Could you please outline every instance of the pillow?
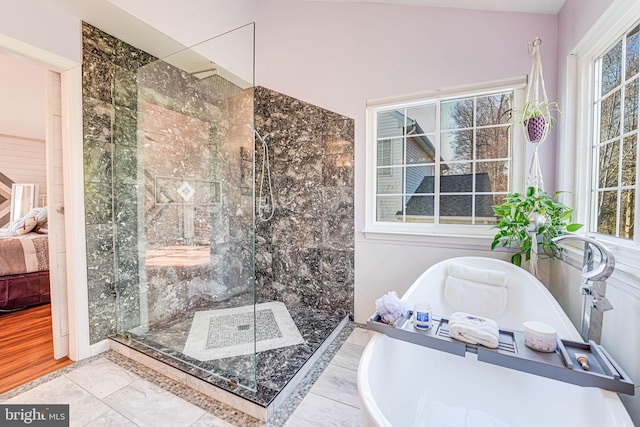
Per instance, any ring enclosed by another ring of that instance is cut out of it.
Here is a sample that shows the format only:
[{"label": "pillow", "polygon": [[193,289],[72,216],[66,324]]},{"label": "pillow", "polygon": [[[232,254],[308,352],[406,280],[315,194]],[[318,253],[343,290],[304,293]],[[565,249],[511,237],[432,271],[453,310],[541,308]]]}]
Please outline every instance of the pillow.
[{"label": "pillow", "polygon": [[37,216],[37,223],[35,227],[34,226],[34,231],[38,231],[39,229],[47,226],[48,221],[47,206],[40,208],[38,213]]},{"label": "pillow", "polygon": [[461,311],[488,318],[497,318],[506,310],[508,294],[507,286],[508,277],[505,272],[476,268],[461,264],[451,263],[448,267],[448,273],[445,280],[444,297],[448,304],[457,311]]},{"label": "pillow", "polygon": [[12,232],[19,235],[25,234],[31,231],[36,226],[37,222],[37,216],[29,213],[23,217],[16,220],[10,224],[9,229]]},{"label": "pillow", "polygon": [[40,234],[48,234],[48,222],[45,222],[42,226],[35,228],[34,227],[34,231]]}]

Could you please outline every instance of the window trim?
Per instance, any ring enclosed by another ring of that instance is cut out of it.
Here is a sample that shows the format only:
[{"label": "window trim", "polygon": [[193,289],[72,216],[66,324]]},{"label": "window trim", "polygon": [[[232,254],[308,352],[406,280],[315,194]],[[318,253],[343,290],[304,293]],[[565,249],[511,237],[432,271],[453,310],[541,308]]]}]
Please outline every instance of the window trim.
[{"label": "window trim", "polygon": [[[366,214],[364,234],[368,237],[386,239],[403,240],[410,236],[412,241],[417,237],[431,241],[441,238],[457,238],[484,245],[495,235],[495,231],[488,225],[409,223],[401,223],[378,222],[375,217],[376,200],[375,187],[376,176],[375,147],[375,116],[378,109],[407,108],[432,100],[440,102],[447,99],[470,96],[480,96],[497,92],[514,90],[513,106],[524,104],[527,76],[520,76],[511,78],[469,85],[452,87],[400,96],[368,100],[366,111],[366,178],[365,182],[366,198]],[[523,133],[516,127],[513,132],[511,178],[510,176],[511,187],[508,191],[524,191],[526,170],[525,160],[526,154],[526,143]],[[439,122],[439,115],[435,120]]]},{"label": "window trim", "polygon": [[[593,106],[595,87],[594,82],[595,76],[594,61],[636,24],[640,23],[640,0],[633,0],[632,4],[625,2],[614,3],[602,16],[570,53],[567,59],[567,98],[569,106],[566,117],[574,120],[568,124],[562,139],[564,148],[562,152],[566,167],[560,179],[574,194],[574,220],[585,225],[580,232],[603,242],[614,253],[617,262],[625,270],[638,272],[637,260],[640,256],[640,230],[637,225],[632,240],[590,232],[588,228],[592,220],[591,195],[594,176],[593,169],[593,139],[595,131],[595,122],[593,118]],[[636,192],[636,215],[640,218],[640,197]],[[589,123],[589,126],[580,126],[580,123]],[[575,78],[575,84],[570,82]],[[577,156],[570,155],[578,152]]]}]

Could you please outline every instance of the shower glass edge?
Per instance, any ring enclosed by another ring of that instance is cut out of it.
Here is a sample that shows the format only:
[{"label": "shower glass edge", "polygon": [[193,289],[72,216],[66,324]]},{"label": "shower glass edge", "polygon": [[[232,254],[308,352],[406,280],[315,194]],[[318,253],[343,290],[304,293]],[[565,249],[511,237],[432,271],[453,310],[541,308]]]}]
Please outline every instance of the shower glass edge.
[{"label": "shower glass edge", "polygon": [[176,362],[173,366],[189,371],[205,372],[233,387],[237,385],[256,390],[255,190],[254,127],[255,25],[251,23],[132,70],[118,70],[113,78],[112,164],[116,310],[116,333],[135,343],[137,348],[149,349],[149,355],[159,354]]}]

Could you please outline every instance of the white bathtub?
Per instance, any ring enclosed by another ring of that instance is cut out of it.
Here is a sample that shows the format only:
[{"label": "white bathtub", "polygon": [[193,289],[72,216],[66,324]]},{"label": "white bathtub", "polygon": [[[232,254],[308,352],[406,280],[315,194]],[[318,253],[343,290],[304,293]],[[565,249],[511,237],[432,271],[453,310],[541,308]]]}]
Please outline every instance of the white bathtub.
[{"label": "white bathtub", "polygon": [[[358,390],[362,408],[363,425],[404,427],[419,426],[526,426],[634,427],[631,420],[616,393],[596,388],[578,386],[481,362],[472,354],[462,357],[394,339],[377,333],[367,346],[362,356],[358,371]],[[427,270],[401,298],[411,306],[418,301],[431,302],[434,315],[447,316],[458,310],[448,305],[444,298],[444,285],[448,263],[454,262],[478,268],[504,271],[509,274],[507,309],[495,319],[501,328],[523,330],[523,321],[538,320],[553,325],[562,339],[581,340],[580,335],[552,296],[541,283],[526,271],[504,261],[477,257],[464,257],[444,261]]]}]

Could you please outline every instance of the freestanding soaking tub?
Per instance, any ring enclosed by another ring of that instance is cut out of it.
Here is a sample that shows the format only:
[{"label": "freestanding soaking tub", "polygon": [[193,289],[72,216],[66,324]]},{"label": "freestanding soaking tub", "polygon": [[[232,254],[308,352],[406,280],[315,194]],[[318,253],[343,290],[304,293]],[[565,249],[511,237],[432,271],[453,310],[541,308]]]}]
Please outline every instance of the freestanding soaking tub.
[{"label": "freestanding soaking tub", "polygon": [[[633,423],[616,393],[593,387],[583,387],[479,361],[476,355],[468,353],[463,357],[389,337],[382,334],[376,334],[365,349],[358,370],[358,390],[362,408],[363,425],[404,427],[419,426],[551,426],[633,427]],[[438,263],[421,275],[402,298],[411,308],[415,302],[427,302],[431,304],[434,316],[448,317],[452,312],[479,310],[496,321],[501,329],[523,330],[523,322],[531,320],[544,322],[556,328],[559,338],[581,342],[580,335],[559,305],[541,282],[524,270],[504,261],[478,257],[460,257]],[[506,293],[489,295],[492,300],[483,305],[483,290],[457,294],[444,286],[452,264],[499,272],[506,277]]]}]

